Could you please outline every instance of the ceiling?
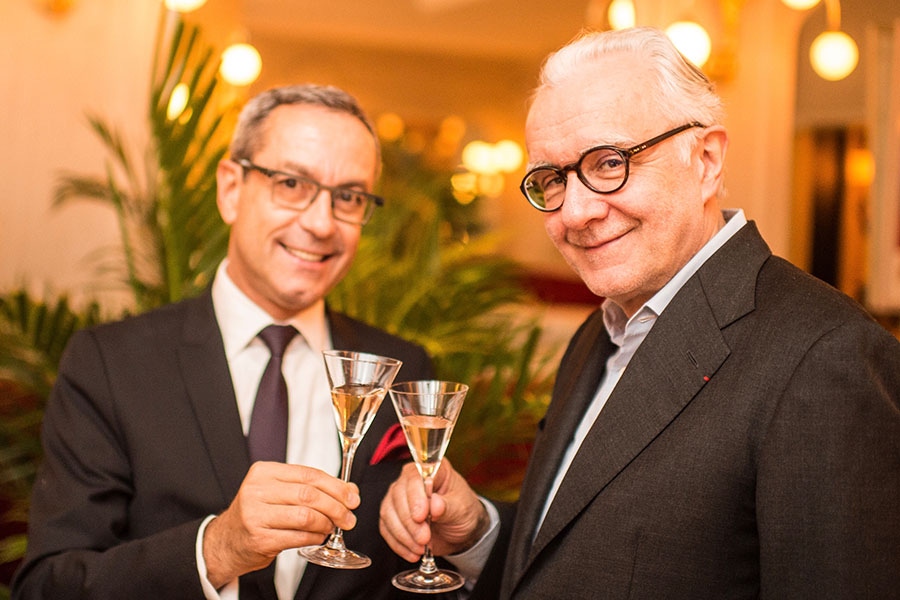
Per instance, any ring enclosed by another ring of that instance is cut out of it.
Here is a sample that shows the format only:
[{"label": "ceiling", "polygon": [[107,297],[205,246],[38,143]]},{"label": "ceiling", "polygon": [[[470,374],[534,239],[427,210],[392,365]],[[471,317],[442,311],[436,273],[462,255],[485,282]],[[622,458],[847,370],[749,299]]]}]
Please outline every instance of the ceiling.
[{"label": "ceiling", "polygon": [[406,50],[492,57],[532,59],[543,56],[573,38],[584,25],[590,0],[240,0],[243,22],[251,36],[294,38],[387,48],[402,48]]}]

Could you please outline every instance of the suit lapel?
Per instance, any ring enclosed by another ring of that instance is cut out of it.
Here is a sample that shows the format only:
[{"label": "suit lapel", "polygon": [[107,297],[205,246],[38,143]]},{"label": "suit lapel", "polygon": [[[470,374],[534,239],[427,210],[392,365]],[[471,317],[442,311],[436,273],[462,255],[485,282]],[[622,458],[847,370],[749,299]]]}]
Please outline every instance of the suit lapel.
[{"label": "suit lapel", "polygon": [[561,372],[556,384],[553,396],[556,400],[552,402],[540,426],[540,434],[536,442],[521,490],[518,513],[511,536],[504,577],[506,584],[516,581],[524,570],[538,520],[563,455],[583,413],[593,397],[603,373],[606,359],[616,349],[605,333],[602,321],[602,313],[598,310],[585,325],[575,345],[567,352],[562,362],[565,367],[565,373]]},{"label": "suit lapel", "polygon": [[223,506],[227,506],[235,496],[250,464],[222,339],[215,318],[210,294],[208,290],[204,295],[192,303],[187,313],[181,342],[178,349],[183,379],[211,462],[221,488]]},{"label": "suit lapel", "polygon": [[[623,469],[681,412],[728,356],[729,350],[707,304],[702,301],[675,304],[665,311],[635,355],[582,444],[565,477],[532,548],[531,559],[538,553]],[[700,286],[696,280],[691,280],[681,291],[691,298],[698,296],[692,288]],[[685,337],[685,331],[693,332]]]}]

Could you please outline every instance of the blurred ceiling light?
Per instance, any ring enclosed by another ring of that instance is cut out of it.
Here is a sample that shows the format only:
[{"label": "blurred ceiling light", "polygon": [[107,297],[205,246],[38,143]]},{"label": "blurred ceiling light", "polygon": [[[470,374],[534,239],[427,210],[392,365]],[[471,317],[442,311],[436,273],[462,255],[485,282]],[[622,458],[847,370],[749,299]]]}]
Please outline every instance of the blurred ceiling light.
[{"label": "blurred ceiling light", "polygon": [[464,148],[461,156],[463,165],[468,171],[476,173],[486,173],[495,171],[493,163],[493,148],[491,144],[480,140],[475,140],[467,144]]},{"label": "blurred ceiling light", "polygon": [[468,171],[483,175],[516,171],[522,163],[524,152],[519,144],[511,140],[503,140],[495,144],[491,144],[480,140],[470,142],[464,148],[462,154],[463,165]]},{"label": "blurred ceiling light", "polygon": [[498,197],[503,191],[505,180],[504,173],[510,173],[521,167],[524,157],[524,151],[518,143],[512,140],[502,140],[495,145],[478,139],[467,144],[462,151],[462,162],[466,172],[455,175],[450,179],[454,189],[454,195],[460,203],[468,203],[476,196]]},{"label": "blurred ceiling light", "polygon": [[611,28],[616,30],[634,27],[636,23],[636,12],[633,0],[612,0],[607,11],[607,17]]},{"label": "blurred ceiling light", "polygon": [[171,121],[177,120],[182,114],[187,106],[190,95],[190,91],[188,85],[182,82],[176,85],[171,94],[167,108],[167,118]]},{"label": "blurred ceiling light", "polygon": [[826,31],[817,36],[810,47],[810,58],[813,69],[821,77],[829,81],[837,81],[845,78],[854,70],[858,63],[859,53],[856,43],[850,36],[842,31]]},{"label": "blurred ceiling light", "polygon": [[236,86],[243,86],[248,85],[257,79],[261,71],[262,61],[259,53],[251,44],[239,43],[230,46],[223,51],[220,69],[221,76],[229,83]]},{"label": "blurred ceiling light", "polygon": [[189,12],[198,9],[206,3],[206,0],[165,0],[165,5],[168,9],[183,13]]},{"label": "blurred ceiling light", "polygon": [[402,118],[395,113],[383,113],[376,119],[376,129],[380,138],[386,141],[395,141],[399,139],[403,136],[405,129],[405,124]]},{"label": "blurred ceiling light", "polygon": [[831,81],[837,81],[845,78],[854,70],[858,63],[859,57],[858,47],[852,38],[841,30],[841,9],[839,0],[825,0],[827,30],[815,38],[810,49],[810,59],[813,68],[821,78]]},{"label": "blurred ceiling light", "polygon": [[494,164],[499,172],[512,172],[516,170],[521,166],[524,156],[523,151],[519,144],[511,140],[503,140],[494,144],[493,153]]},{"label": "blurred ceiling light", "polygon": [[813,7],[817,5],[821,0],[782,0],[782,3],[789,8],[797,10],[805,10]]},{"label": "blurred ceiling light", "polygon": [[691,21],[677,21],[666,28],[665,33],[680,52],[697,67],[702,68],[709,59],[711,53],[712,45],[710,37],[706,30],[698,23]]}]

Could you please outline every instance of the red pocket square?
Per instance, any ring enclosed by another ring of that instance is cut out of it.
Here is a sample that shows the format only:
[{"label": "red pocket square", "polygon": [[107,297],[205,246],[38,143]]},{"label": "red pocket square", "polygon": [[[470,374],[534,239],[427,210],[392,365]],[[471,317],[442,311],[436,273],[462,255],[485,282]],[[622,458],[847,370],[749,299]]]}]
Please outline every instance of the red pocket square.
[{"label": "red pocket square", "polygon": [[380,441],[369,462],[370,465],[374,465],[385,460],[406,460],[411,458],[411,457],[401,425],[395,422],[386,432]]}]

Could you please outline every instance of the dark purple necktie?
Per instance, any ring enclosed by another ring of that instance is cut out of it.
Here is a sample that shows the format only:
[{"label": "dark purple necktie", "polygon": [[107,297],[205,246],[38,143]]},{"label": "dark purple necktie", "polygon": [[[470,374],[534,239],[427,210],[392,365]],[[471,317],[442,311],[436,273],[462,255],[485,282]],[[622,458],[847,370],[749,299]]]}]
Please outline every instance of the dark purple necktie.
[{"label": "dark purple necktie", "polygon": [[258,334],[271,351],[271,357],[266,367],[259,385],[252,413],[250,427],[247,439],[251,463],[259,460],[284,462],[286,457],[288,418],[288,402],[287,387],[282,371],[282,357],[288,344],[298,332],[293,326],[269,325]]}]

